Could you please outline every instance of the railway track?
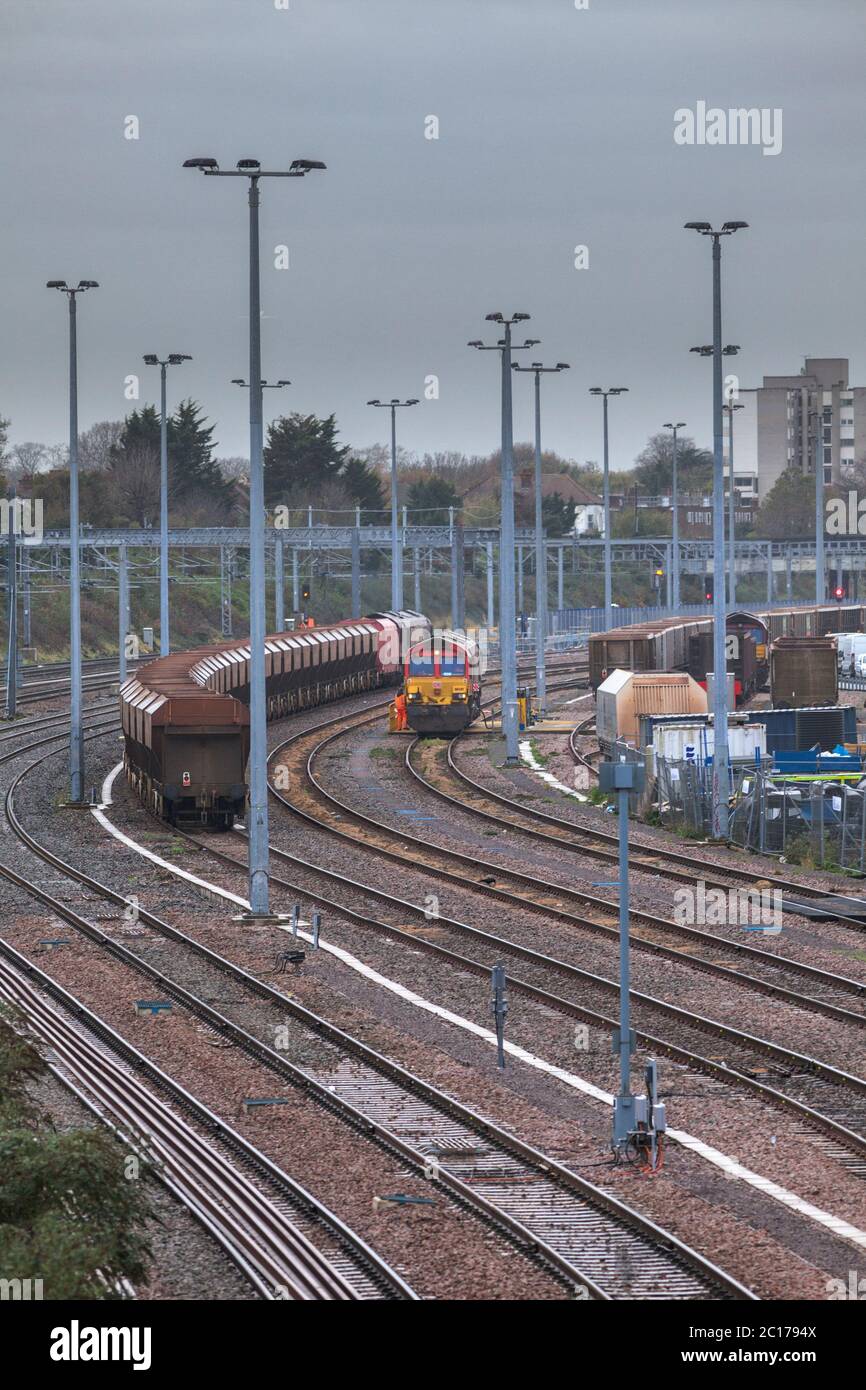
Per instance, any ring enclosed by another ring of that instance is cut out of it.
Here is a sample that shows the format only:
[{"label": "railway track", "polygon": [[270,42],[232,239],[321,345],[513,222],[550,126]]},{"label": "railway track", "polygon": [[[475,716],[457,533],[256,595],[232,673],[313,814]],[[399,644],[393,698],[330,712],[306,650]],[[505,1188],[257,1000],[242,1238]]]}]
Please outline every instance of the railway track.
[{"label": "railway track", "polygon": [[[50,1057],[49,1068],[90,1112],[113,1130],[126,1149],[136,1151],[146,1170],[154,1174],[223,1248],[264,1300],[347,1300],[415,1297],[411,1289],[331,1213],[245,1140],[11,946],[0,941],[0,997],[13,1007]],[[213,1138],[207,1139],[176,1111],[187,1112]],[[324,1233],[330,1248],[326,1257],[310,1237]],[[171,1098],[171,1107],[153,1093],[157,1090]],[[324,1231],[312,1231],[318,1220]]]},{"label": "railway track", "polygon": [[[634,991],[639,1035],[648,1047],[760,1095],[775,1104],[798,1114],[815,1128],[839,1141],[853,1157],[849,1167],[866,1174],[862,1160],[866,1152],[866,1081],[770,1041]],[[616,929],[558,907],[554,895],[566,892],[556,886],[539,902],[537,878],[514,877],[522,880],[520,894],[484,881],[481,871],[491,868],[500,882],[511,874],[470,856],[437,849],[400,830],[401,851],[393,848],[395,832],[323,791],[312,770],[315,759],[344,732],[339,716],[287,742],[291,743],[326,733],[309,751],[298,750],[293,766],[296,773],[305,767],[309,790],[306,808],[271,786],[272,794],[297,817],[337,837],[411,868],[568,924],[598,928],[614,939]],[[500,936],[439,916],[427,929],[437,936],[444,927],[474,944],[475,954],[452,953],[452,963],[488,973],[493,950],[495,960],[507,955],[533,966],[533,979],[512,979],[512,984],[546,1004],[609,1030],[616,1021],[606,1008],[618,990],[618,983]],[[819,1002],[756,979],[755,988],[810,1008]],[[271,854],[340,881],[347,880],[271,845]],[[358,883],[357,889],[425,917],[424,909]],[[706,1054],[706,1036],[723,1041],[726,1051],[722,1061]],[[711,963],[679,950],[673,953],[681,963],[703,967]],[[433,949],[436,943],[424,942],[423,929],[412,931],[410,940],[420,949]],[[348,821],[367,825],[373,833],[360,837],[345,830]],[[559,992],[564,978],[570,982],[579,998],[563,998]],[[769,1060],[775,1085],[757,1078],[767,1073]],[[741,971],[728,971],[733,982],[744,983]],[[536,984],[536,971],[543,971],[544,986]],[[850,1015],[849,1021],[862,1025],[862,1015]],[[271,756],[282,755],[287,745],[281,745]],[[593,1009],[587,999],[599,1000],[599,1008]],[[445,860],[461,864],[457,873]],[[661,1019],[664,1035],[655,1032]]]},{"label": "railway track", "polygon": [[[158,984],[160,990],[252,1056],[424,1176],[437,1191],[471,1211],[583,1296],[602,1299],[752,1298],[751,1293],[695,1251],[596,1186],[420,1078],[150,912],[138,908],[140,921],[261,999],[275,1003],[315,1037],[323,1054],[320,1066],[298,1067],[56,898],[1,864],[0,871],[113,956]],[[6,795],[6,814],[11,829],[33,854],[98,897],[124,907],[127,899],[37,843],[22,826],[15,813],[14,792],[33,764],[19,773]]]},{"label": "railway track", "polygon": [[[694,856],[656,843],[648,843],[630,835],[629,844],[637,862],[645,854],[672,867],[676,875],[696,881],[700,877],[709,886],[728,887],[730,881],[754,885],[758,879],[772,891],[776,890],[783,895],[783,912],[796,916],[803,905],[818,901],[834,908],[833,918],[859,931],[866,931],[866,919],[863,915],[866,899],[775,875],[733,865],[723,867],[710,861],[702,867],[700,875],[694,873]],[[591,853],[595,844],[597,857],[617,860],[617,835],[533,810],[531,815],[547,824],[555,825],[578,836],[586,852]],[[593,715],[574,728],[569,736],[569,750],[577,764],[586,767],[593,778],[598,777],[597,765],[575,745],[577,737],[586,733],[595,720]],[[518,810],[524,809],[500,792],[482,787],[455,765],[453,769],[458,778],[495,801]],[[848,876],[861,881],[863,876],[853,872]]]}]

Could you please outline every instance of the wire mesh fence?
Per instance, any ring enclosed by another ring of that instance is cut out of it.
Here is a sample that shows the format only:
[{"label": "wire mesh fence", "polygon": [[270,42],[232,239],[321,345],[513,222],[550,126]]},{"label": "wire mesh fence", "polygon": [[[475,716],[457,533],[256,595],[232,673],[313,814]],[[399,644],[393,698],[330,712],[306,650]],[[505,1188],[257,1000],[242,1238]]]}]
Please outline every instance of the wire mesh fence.
[{"label": "wire mesh fence", "polygon": [[[831,776],[782,777],[752,765],[734,768],[728,839],[744,849],[785,858],[787,862],[811,866],[866,871],[866,778],[858,774],[849,780]],[[671,760],[659,757],[655,759],[657,812],[661,824],[682,834],[707,835],[711,832],[712,765],[691,760]]]}]

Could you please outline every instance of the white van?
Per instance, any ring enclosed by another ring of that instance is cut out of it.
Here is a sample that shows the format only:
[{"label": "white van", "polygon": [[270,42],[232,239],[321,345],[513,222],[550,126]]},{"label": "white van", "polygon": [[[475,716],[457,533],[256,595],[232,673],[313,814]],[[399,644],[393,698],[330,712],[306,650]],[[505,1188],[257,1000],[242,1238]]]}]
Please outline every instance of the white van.
[{"label": "white van", "polygon": [[838,635],[837,654],[839,670],[849,673],[852,656],[857,660],[861,655],[866,654],[866,634],[860,633],[843,633]]}]

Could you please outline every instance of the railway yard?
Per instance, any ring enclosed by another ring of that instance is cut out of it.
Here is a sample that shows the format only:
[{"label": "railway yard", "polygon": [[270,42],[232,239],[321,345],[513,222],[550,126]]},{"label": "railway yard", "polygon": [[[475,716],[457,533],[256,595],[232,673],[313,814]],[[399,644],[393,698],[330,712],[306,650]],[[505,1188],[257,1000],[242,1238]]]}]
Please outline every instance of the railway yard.
[{"label": "railway yard", "polygon": [[[484,1312],[516,1319],[470,1347],[489,1380],[506,1348],[558,1308],[581,1374],[661,1377],[718,1363],[852,1373],[866,1288],[866,410],[858,312],[857,18],[791,6],[713,7],[569,3],[106,3],[10,3],[3,84],[8,181],[0,451],[0,1317],[27,1379],[138,1372],[205,1383],[289,1373],[341,1304],[361,1307],[357,1329],[324,1349],[354,1375],[380,1326],[390,1337],[376,1360],[442,1378],[466,1345],[417,1335]],[[420,1312],[375,1323],[380,1305],[416,1305]]]},{"label": "railway yard", "polygon": [[[61,671],[19,722],[0,731],[4,853],[0,873],[0,993],[43,1050],[80,1123],[106,1122],[144,1165],[158,1204],[161,1257],[134,1293],[141,1299],[188,1297],[196,1286],[213,1298],[447,1300],[823,1300],[866,1245],[863,1192],[866,1175],[866,923],[856,915],[858,887],[719,846],[694,846],[638,821],[629,832],[635,1090],[648,1058],[656,1058],[668,1123],[662,1162],[612,1161],[609,1112],[617,1076],[609,1038],[618,1018],[616,837],[604,805],[572,793],[575,769],[598,765],[587,664],[578,656],[548,662],[548,709],[565,731],[528,739],[519,769],[503,767],[496,672],[485,678],[483,718],[450,739],[388,733],[388,691],[372,689],[269,722],[271,920],[247,920],[247,844],[243,821],[224,832],[159,819],[123,775],[118,707],[96,671],[83,708],[91,807],[69,808],[60,793],[68,737]],[[677,919],[673,893],[697,882],[726,891],[757,883],[783,894],[784,924],[779,934],[747,934],[737,925],[695,926]],[[501,1069],[489,1004],[492,966],[504,965],[509,995]],[[832,896],[839,916],[820,921],[795,909]]]}]

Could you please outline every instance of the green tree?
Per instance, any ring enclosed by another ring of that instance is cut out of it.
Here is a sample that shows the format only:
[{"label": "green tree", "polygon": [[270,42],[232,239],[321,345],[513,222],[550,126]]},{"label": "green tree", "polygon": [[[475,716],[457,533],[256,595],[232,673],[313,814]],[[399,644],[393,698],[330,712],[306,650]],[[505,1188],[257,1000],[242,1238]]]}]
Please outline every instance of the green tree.
[{"label": "green tree", "polygon": [[353,456],[347,459],[339,476],[341,482],[350,500],[361,507],[362,520],[366,522],[380,519],[373,514],[382,512],[385,507],[385,495],[380,478],[362,459]]},{"label": "green tree", "polygon": [[544,529],[549,537],[561,537],[570,533],[574,526],[576,505],[574,501],[566,500],[558,491],[542,498],[542,518]]},{"label": "green tree", "polygon": [[762,501],[755,519],[753,533],[757,538],[776,539],[788,539],[811,538],[815,530],[815,483],[813,478],[795,466],[786,469]]},{"label": "green tree", "polygon": [[[632,477],[640,493],[653,496],[671,493],[673,478],[673,445],[671,432],[665,431],[653,435],[636,459]],[[704,491],[712,482],[713,457],[711,451],[697,447],[692,439],[681,435],[678,439],[677,455],[678,489],[683,493]]]},{"label": "green tree", "polygon": [[[410,486],[407,496],[407,505],[411,518],[421,523],[447,520],[447,509],[452,506],[457,512],[461,508],[462,500],[452,483],[446,478],[434,475],[430,477],[416,479]],[[412,513],[418,514],[413,518]]]},{"label": "green tree", "polygon": [[320,420],[315,415],[292,414],[275,419],[269,426],[264,456],[265,500],[267,505],[278,505],[301,495],[313,502],[324,483],[337,481],[350,455],[350,446],[338,444],[335,415]]}]

